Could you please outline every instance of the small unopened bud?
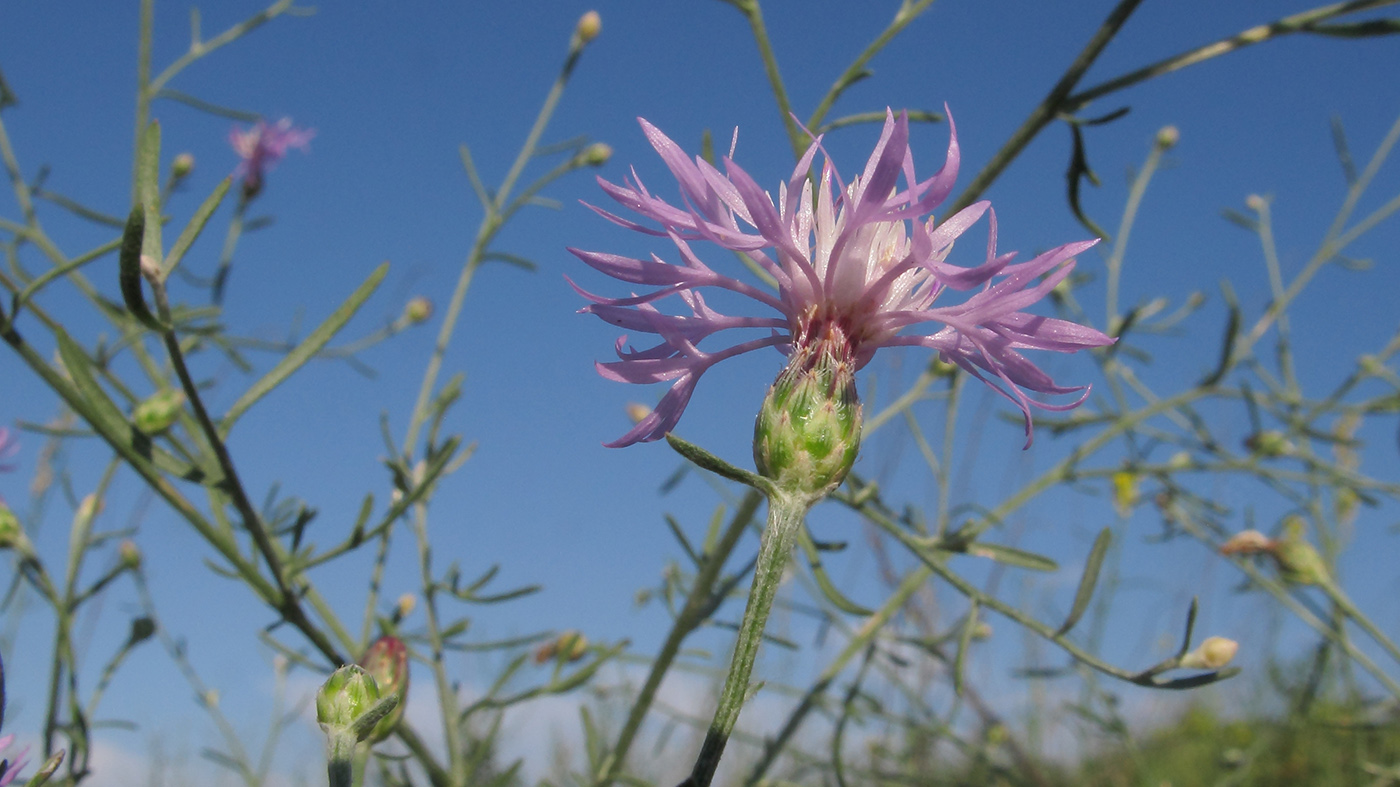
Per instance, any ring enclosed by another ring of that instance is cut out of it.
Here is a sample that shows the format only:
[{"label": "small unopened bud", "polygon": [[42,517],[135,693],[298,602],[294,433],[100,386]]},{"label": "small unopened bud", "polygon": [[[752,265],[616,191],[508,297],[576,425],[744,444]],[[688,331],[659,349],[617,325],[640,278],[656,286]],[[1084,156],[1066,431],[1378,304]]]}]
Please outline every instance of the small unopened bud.
[{"label": "small unopened bud", "polygon": [[1253,211],[1260,212],[1264,211],[1267,207],[1267,202],[1265,198],[1257,194],[1251,194],[1246,197],[1245,202],[1246,206]]},{"label": "small unopened bud", "polygon": [[1330,574],[1322,557],[1306,539],[1303,520],[1296,516],[1290,516],[1285,523],[1283,536],[1275,541],[1272,553],[1278,565],[1282,577],[1286,582],[1302,585],[1325,585],[1330,583]]},{"label": "small unopened bud", "polygon": [[80,502],[74,518],[86,523],[90,523],[102,510],[104,506],[101,500],[96,495],[90,494],[84,497]]},{"label": "small unopened bud", "polygon": [[960,369],[956,364],[946,361],[939,357],[935,357],[930,363],[928,371],[936,377],[952,379]]},{"label": "small unopened bud", "polygon": [[1192,458],[1190,453],[1186,451],[1181,451],[1172,455],[1167,462],[1167,468],[1174,470],[1183,470],[1192,467]]},{"label": "small unopened bud", "polygon": [[1282,432],[1275,430],[1265,430],[1251,435],[1245,439],[1244,444],[1245,448],[1257,456],[1267,458],[1275,458],[1288,455],[1294,452],[1295,447],[1292,441]]},{"label": "small unopened bud", "polygon": [[398,620],[406,619],[413,611],[416,605],[416,596],[411,593],[403,593],[397,600],[395,610],[395,615]]},{"label": "small unopened bud", "polygon": [[589,145],[582,153],[582,160],[588,165],[596,167],[601,166],[609,161],[613,153],[612,147],[605,143],[597,142]]},{"label": "small unopened bud", "polygon": [[1183,656],[1179,663],[1179,667],[1187,669],[1194,669],[1217,670],[1229,664],[1237,653],[1239,646],[1236,641],[1223,637],[1213,636],[1203,641],[1197,648]]},{"label": "small unopened bud", "polygon": [[601,18],[597,10],[590,10],[581,16],[577,23],[574,36],[579,45],[585,45],[597,38],[601,31]]},{"label": "small unopened bud", "polygon": [[18,518],[8,506],[0,501],[0,550],[7,550],[17,547],[25,537],[24,531]]},{"label": "small unopened bud", "polygon": [[419,324],[428,320],[433,312],[433,304],[429,299],[423,296],[417,296],[412,298],[406,303],[402,317],[410,324]]},{"label": "small unopened bud", "polygon": [[160,391],[140,403],[133,412],[133,419],[137,428],[147,435],[159,434],[171,426],[179,416],[186,401],[184,391],[172,388]]},{"label": "small unopened bud", "polygon": [[380,742],[391,734],[404,713],[409,682],[408,653],[405,644],[396,637],[384,636],[375,641],[366,652],[360,663],[373,678],[382,696],[397,695],[399,704],[375,724],[367,739],[372,743]]},{"label": "small unopened bud", "polygon": [[628,402],[625,407],[626,413],[629,419],[636,423],[638,423],[650,415],[653,408],[643,404],[635,402]]},{"label": "small unopened bud", "polygon": [[1164,150],[1172,147],[1179,143],[1180,135],[1179,129],[1171,124],[1160,129],[1157,133],[1155,140],[1156,145]]},{"label": "small unopened bud", "polygon": [[1274,541],[1258,530],[1249,529],[1238,533],[1227,540],[1220,548],[1220,553],[1224,555],[1232,555],[1236,554],[1249,555],[1271,552],[1274,547]]},{"label": "small unopened bud", "polygon": [[120,562],[124,569],[135,571],[140,568],[142,560],[142,555],[140,549],[133,541],[126,539],[121,542],[118,548]]},{"label": "small unopened bud", "polygon": [[975,641],[983,641],[988,639],[992,636],[993,630],[992,626],[988,622],[982,621],[978,621],[975,625],[971,634],[971,639]]},{"label": "small unopened bud", "polygon": [[1139,476],[1136,472],[1125,470],[1114,473],[1112,477],[1113,499],[1115,509],[1119,516],[1126,518],[1131,512],[1138,499],[1138,490]]},{"label": "small unopened bud", "polygon": [[201,696],[201,700],[206,707],[215,708],[219,705],[220,693],[215,689],[207,689]]},{"label": "small unopened bud", "polygon": [[346,665],[336,670],[321,687],[316,696],[317,721],[328,733],[331,729],[347,731],[378,702],[381,696],[376,680],[358,665]]},{"label": "small unopened bud", "polygon": [[195,164],[195,158],[190,152],[184,152],[177,155],[172,162],[171,171],[172,177],[177,180],[185,178],[193,171]]},{"label": "small unopened bud", "polygon": [[562,633],[557,637],[537,648],[534,654],[534,660],[536,664],[543,664],[551,660],[573,662],[582,659],[586,654],[588,646],[588,640],[582,633],[575,630],[570,630]]},{"label": "small unopened bud", "polygon": [[839,327],[828,327],[822,336],[809,338],[794,349],[786,366],[768,390],[755,423],[754,456],[758,472],[773,481],[780,490],[814,503],[839,485],[851,469],[859,449],[863,415],[855,386],[854,368],[848,344]]}]

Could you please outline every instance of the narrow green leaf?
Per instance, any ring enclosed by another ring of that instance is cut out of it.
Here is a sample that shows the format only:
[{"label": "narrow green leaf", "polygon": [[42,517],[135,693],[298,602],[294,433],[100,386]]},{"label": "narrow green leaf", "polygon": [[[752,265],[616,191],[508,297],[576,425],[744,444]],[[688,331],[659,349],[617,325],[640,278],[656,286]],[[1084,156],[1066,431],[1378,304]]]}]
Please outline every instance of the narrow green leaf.
[{"label": "narrow green leaf", "polygon": [[831,581],[823,566],[817,546],[804,524],[798,531],[798,542],[807,559],[814,578],[826,599],[843,612],[857,616],[868,617],[875,612],[854,602],[842,594]]},{"label": "narrow green leaf", "polygon": [[[1233,293],[1227,289],[1225,293],[1229,312],[1222,344],[1221,354],[1216,369],[1199,383],[1197,387],[1208,388],[1220,382],[1231,367],[1235,345],[1241,320],[1241,312],[1233,297]],[[1222,283],[1223,288],[1227,286]]]},{"label": "narrow green leaf", "polygon": [[346,324],[375,290],[388,271],[388,263],[382,263],[351,296],[299,345],[263,377],[252,385],[227,411],[220,425],[221,436],[227,436],[236,420],[249,408],[279,385],[323,348]]},{"label": "narrow green leaf", "polygon": [[964,680],[966,655],[969,651],[973,635],[977,627],[979,603],[974,599],[971,604],[960,634],[953,667],[953,685],[956,696],[961,696]]},{"label": "narrow green leaf", "polygon": [[146,307],[142,285],[141,260],[146,224],[145,209],[139,205],[133,208],[127,221],[122,240],[119,258],[119,284],[127,310],[144,325],[154,331],[163,332],[169,330]]},{"label": "narrow green leaf", "polygon": [[190,247],[203,230],[208,221],[224,199],[231,185],[232,177],[225,177],[200,206],[172,246],[162,265],[162,276],[168,276],[180,262]]},{"label": "narrow green leaf", "polygon": [[681,545],[686,554],[697,567],[701,564],[701,558],[694,550],[688,539],[685,535],[676,519],[672,516],[668,514],[663,517],[665,522]]},{"label": "narrow green leaf", "polygon": [[1053,560],[1044,556],[1014,548],[996,544],[981,542],[977,542],[967,546],[966,551],[968,555],[987,558],[1004,564],[1041,571],[1058,571],[1058,564]]},{"label": "narrow green leaf", "polygon": [[766,492],[771,488],[771,483],[765,478],[754,473],[731,465],[701,448],[672,434],[667,434],[666,439],[673,449],[695,465],[729,479]]},{"label": "narrow green leaf", "polygon": [[1109,528],[1104,528],[1097,536],[1087,560],[1070,612],[1065,621],[1055,633],[1056,637],[1066,634],[1075,626],[1085,612],[1094,592],[1103,561],[1111,541],[1111,534]]},{"label": "narrow green leaf", "polygon": [[92,362],[84,350],[80,347],[60,328],[55,328],[55,335],[61,360],[78,392],[90,406],[90,412],[85,414],[93,420],[96,427],[110,436],[126,436],[133,431],[127,418],[110,398],[92,374]]},{"label": "narrow green leaf", "polygon": [[1182,644],[1176,658],[1180,658],[1189,652],[1195,623],[1198,611],[1198,597],[1193,597],[1189,609]]}]

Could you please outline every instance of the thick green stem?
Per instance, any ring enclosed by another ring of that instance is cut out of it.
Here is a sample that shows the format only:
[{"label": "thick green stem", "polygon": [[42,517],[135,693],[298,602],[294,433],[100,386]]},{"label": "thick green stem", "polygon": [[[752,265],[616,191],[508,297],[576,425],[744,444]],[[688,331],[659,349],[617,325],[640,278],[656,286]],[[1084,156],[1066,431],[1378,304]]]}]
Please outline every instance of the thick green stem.
[{"label": "thick green stem", "polygon": [[752,586],[730,666],[716,712],[690,777],[683,783],[685,787],[709,787],[749,691],[749,680],[773,602],[797,534],[803,523],[807,511],[815,501],[789,497],[780,492],[770,495],[768,524],[763,533]]}]

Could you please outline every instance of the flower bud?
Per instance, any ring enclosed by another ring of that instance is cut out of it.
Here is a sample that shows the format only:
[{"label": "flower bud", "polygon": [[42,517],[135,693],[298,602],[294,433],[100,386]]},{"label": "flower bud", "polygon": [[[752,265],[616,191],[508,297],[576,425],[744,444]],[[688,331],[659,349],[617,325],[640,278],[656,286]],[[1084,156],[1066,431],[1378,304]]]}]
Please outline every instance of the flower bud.
[{"label": "flower bud", "polygon": [[396,603],[395,616],[398,621],[406,618],[414,611],[416,604],[416,596],[411,593],[404,593],[398,599]]},{"label": "flower bud", "polygon": [[358,665],[346,665],[336,670],[321,687],[316,696],[317,720],[324,730],[348,730],[380,700],[380,690],[374,678]]},{"label": "flower bud", "polygon": [[1171,124],[1160,129],[1157,133],[1155,140],[1156,145],[1164,150],[1173,147],[1179,142],[1180,134],[1179,129]]},{"label": "flower bud", "polygon": [[653,408],[643,404],[635,402],[628,402],[625,407],[626,413],[629,419],[634,423],[639,423],[652,413]]},{"label": "flower bud", "polygon": [[410,324],[419,324],[429,320],[433,312],[433,304],[429,299],[423,296],[417,296],[412,298],[406,303],[402,317]]},{"label": "flower bud", "polygon": [[851,468],[859,450],[862,422],[862,413],[855,386],[854,367],[845,337],[835,328],[828,328],[821,339],[801,341],[795,346],[788,363],[768,391],[755,423],[754,456],[759,473],[775,482],[779,489],[814,502],[839,486]]},{"label": "flower bud", "polygon": [[957,365],[942,359],[936,355],[929,365],[929,372],[937,377],[950,379],[954,377],[960,369]]},{"label": "flower bud", "polygon": [[0,550],[6,550],[14,548],[21,544],[26,538],[25,534],[19,520],[9,507],[0,501]]},{"label": "flower bud", "polygon": [[1285,523],[1283,537],[1275,541],[1272,553],[1279,567],[1282,578],[1287,582],[1302,585],[1325,585],[1330,583],[1330,575],[1324,560],[1314,547],[1306,540],[1303,521],[1298,516],[1290,516]]},{"label": "flower bud", "polygon": [[1257,194],[1251,194],[1246,197],[1245,203],[1248,208],[1257,212],[1261,212],[1267,208],[1267,202],[1265,198]]},{"label": "flower bud", "polygon": [[195,164],[195,158],[190,152],[184,152],[177,155],[172,162],[171,171],[172,178],[179,180],[188,176],[194,168]]},{"label": "flower bud", "polygon": [[1125,518],[1131,514],[1132,509],[1138,500],[1138,484],[1140,476],[1133,471],[1125,470],[1114,473],[1112,477],[1113,500],[1115,509],[1119,516]]},{"label": "flower bud", "polygon": [[583,162],[590,166],[597,167],[607,163],[611,157],[613,152],[612,148],[605,143],[599,142],[595,142],[584,149],[581,154]]},{"label": "flower bud", "polygon": [[398,704],[373,727],[367,739],[372,743],[378,743],[390,735],[404,713],[409,683],[408,654],[405,644],[396,637],[384,636],[375,641],[366,652],[360,663],[375,682],[382,696],[398,695]]},{"label": "flower bud", "polygon": [[1275,542],[1259,531],[1251,529],[1238,533],[1227,540],[1219,550],[1222,555],[1230,555],[1237,554],[1248,555],[1272,552]]},{"label": "flower bud", "polygon": [[1192,466],[1193,462],[1191,454],[1186,451],[1179,451],[1171,456],[1168,460],[1167,467],[1172,470],[1183,470],[1188,469]]},{"label": "flower bud", "polygon": [[579,45],[585,45],[597,38],[601,31],[601,18],[597,10],[590,10],[581,16],[576,26],[574,36]]},{"label": "flower bud", "polygon": [[1236,654],[1239,647],[1237,642],[1224,637],[1212,636],[1203,641],[1197,648],[1182,657],[1178,666],[1187,669],[1197,669],[1214,670],[1219,669],[1229,664]]},{"label": "flower bud", "polygon": [[147,435],[159,434],[171,426],[180,415],[186,399],[183,391],[171,388],[160,391],[140,403],[133,412],[133,419],[137,428]]},{"label": "flower bud", "polygon": [[121,564],[125,569],[134,571],[140,568],[142,560],[142,555],[140,550],[133,541],[126,539],[121,542],[118,549]]},{"label": "flower bud", "polygon": [[556,659],[563,661],[573,662],[582,659],[586,654],[588,646],[588,640],[580,631],[570,630],[562,633],[557,637],[541,646],[534,652],[534,660],[537,665]]},{"label": "flower bud", "polygon": [[1295,451],[1295,445],[1285,434],[1277,430],[1265,430],[1251,435],[1244,440],[1244,447],[1254,455],[1265,458],[1275,458],[1288,455]]}]

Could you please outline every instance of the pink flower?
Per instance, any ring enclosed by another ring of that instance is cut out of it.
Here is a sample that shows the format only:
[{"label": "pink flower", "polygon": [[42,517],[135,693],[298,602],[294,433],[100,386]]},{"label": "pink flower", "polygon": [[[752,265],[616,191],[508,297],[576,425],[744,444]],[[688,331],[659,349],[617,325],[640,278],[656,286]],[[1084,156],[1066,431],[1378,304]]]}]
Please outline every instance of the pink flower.
[{"label": "pink flower", "polygon": [[235,128],[230,132],[229,140],[232,147],[242,160],[234,172],[234,177],[243,177],[243,190],[245,199],[250,199],[258,194],[262,189],[264,174],[269,171],[285,156],[288,149],[293,147],[306,151],[315,131],[310,129],[299,129],[293,126],[290,118],[284,118],[271,126],[261,120],[252,128],[246,131]]},{"label": "pink flower", "polygon": [[14,465],[3,462],[17,453],[19,447],[17,442],[11,437],[11,433],[7,427],[0,426],[0,471],[7,472],[14,470]]},{"label": "pink flower", "polygon": [[[27,764],[26,756],[28,746],[18,752],[13,763],[6,759],[0,759],[0,787],[5,787],[13,782],[18,776],[21,769]],[[7,750],[13,742],[14,734],[0,737],[0,752]]]},{"label": "pink flower", "polygon": [[[924,182],[915,178],[906,114],[888,113],[882,134],[861,175],[842,185],[817,136],[778,193],[776,201],[727,156],[723,172],[697,156],[693,161],[656,127],[641,119],[642,129],[681,186],[679,207],[649,193],[636,174],[621,186],[599,179],[600,186],[615,201],[657,226],[637,223],[597,208],[593,209],[618,225],[671,240],[680,263],[569,249],[586,264],[614,278],[655,289],[621,298],[605,298],[574,287],[592,303],[582,309],[622,328],[660,336],[656,345],[636,350],[622,337],[615,343],[619,361],[595,364],[602,377],[628,383],[671,382],[671,388],[651,414],[609,447],[657,440],[675,427],[702,374],[717,362],[767,346],[789,353],[818,344],[846,355],[853,369],[864,367],[881,347],[917,345],[933,349],[1016,404],[1024,414],[1028,447],[1031,439],[1031,408],[1069,410],[1087,398],[1089,386],[1061,387],[1020,352],[1029,349],[1069,352],[1114,341],[1093,328],[1022,311],[1049,293],[1073,268],[1074,258],[1097,241],[1069,243],[1013,265],[1014,254],[996,254],[996,216],[984,200],[938,222],[929,214],[950,194],[961,160],[952,118],[945,166]],[[700,240],[750,257],[779,283],[776,292],[711,271],[691,246]],[[989,219],[985,261],[971,268],[946,262],[955,242],[985,213]],[[711,309],[700,293],[706,287],[737,293],[770,308],[769,316],[730,316]],[[731,329],[759,329],[768,333],[712,351],[698,347],[709,336]],[[1074,401],[1058,405],[1031,398],[1028,392],[1053,395],[1081,393]],[[666,313],[654,306],[673,295],[685,306],[683,314]],[[933,305],[948,290],[971,293],[959,303]],[[823,155],[820,182],[814,183],[808,172],[818,151]],[[903,331],[930,323],[938,328],[929,334]]]}]

